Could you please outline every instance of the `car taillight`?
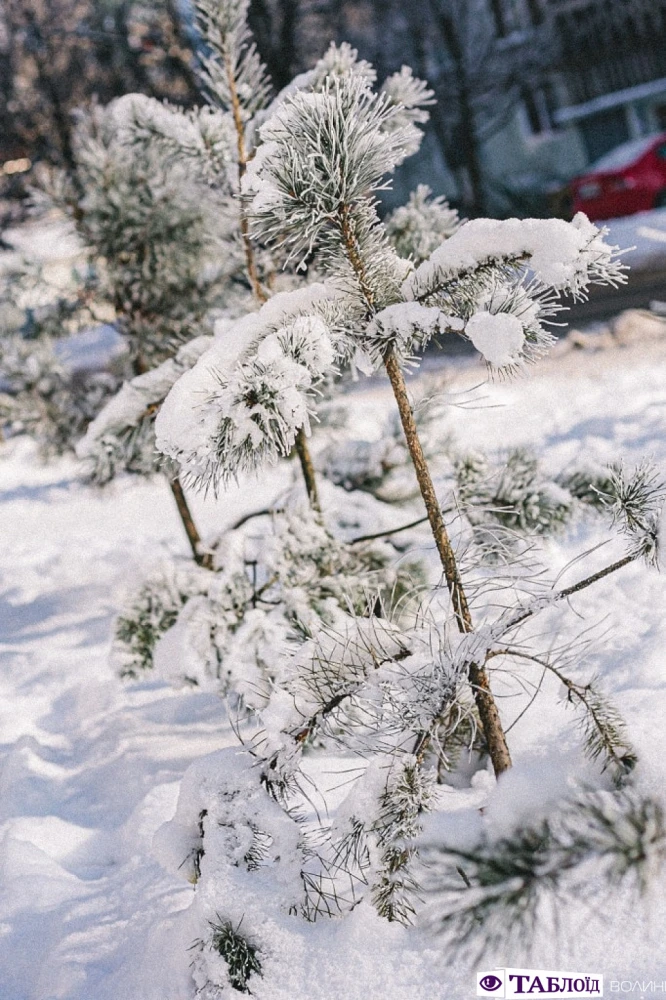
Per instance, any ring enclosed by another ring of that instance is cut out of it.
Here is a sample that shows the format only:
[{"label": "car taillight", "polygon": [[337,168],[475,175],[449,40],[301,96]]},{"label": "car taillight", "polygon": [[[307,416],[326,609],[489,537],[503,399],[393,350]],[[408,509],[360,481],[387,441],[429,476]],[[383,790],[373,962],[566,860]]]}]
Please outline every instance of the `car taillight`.
[{"label": "car taillight", "polygon": [[584,200],[589,200],[598,197],[601,193],[601,185],[595,181],[590,181],[582,184],[577,188],[578,197]]}]

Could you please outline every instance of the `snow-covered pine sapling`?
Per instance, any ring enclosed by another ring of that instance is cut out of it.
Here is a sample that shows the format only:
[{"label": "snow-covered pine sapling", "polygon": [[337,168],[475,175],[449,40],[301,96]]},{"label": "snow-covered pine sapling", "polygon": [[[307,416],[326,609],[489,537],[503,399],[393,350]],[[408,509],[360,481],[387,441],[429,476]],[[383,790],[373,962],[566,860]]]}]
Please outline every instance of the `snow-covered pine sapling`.
[{"label": "snow-covered pine sapling", "polygon": [[94,480],[104,483],[122,470],[148,475],[162,468],[166,473],[195,561],[210,567],[211,555],[205,551],[175,469],[166,467],[154,447],[154,414],[175,377],[197,358],[197,347],[188,344],[203,331],[227,278],[218,259],[217,236],[210,219],[204,186],[191,182],[178,164],[166,164],[150,151],[128,143],[124,134],[122,107],[117,102],[104,109],[96,109],[91,120],[82,119],[77,132],[76,154],[80,196],[70,191],[70,212],[98,270],[98,295],[112,306],[117,326],[127,346],[128,365],[134,377],[95,419],[79,449]]},{"label": "snow-covered pine sapling", "polygon": [[[329,79],[318,94],[298,93],[287,98],[260,130],[262,143],[246,173],[245,190],[251,201],[252,227],[258,238],[273,242],[301,263],[316,252],[319,265],[342,299],[346,322],[356,349],[356,359],[370,368],[383,366],[389,378],[450,595],[457,626],[463,634],[475,631],[469,601],[419,437],[403,372],[405,363],[439,333],[448,330],[466,335],[494,368],[507,372],[539,356],[552,340],[542,323],[558,309],[557,298],[562,292],[582,296],[591,282],[622,282],[623,273],[599,230],[580,215],[571,224],[556,220],[478,220],[466,223],[415,269],[397,255],[378,216],[374,196],[386,183],[386,177],[411,150],[414,126],[403,122],[401,105],[385,93],[374,93],[366,79],[358,75]],[[493,765],[498,775],[511,766],[511,758],[484,664],[471,659],[467,668]]]},{"label": "snow-covered pine sapling", "polygon": [[[565,588],[539,591],[540,575],[523,602],[515,573],[498,604],[497,589],[475,614],[480,622],[473,629],[468,594],[481,606],[484,592],[452,543],[448,530],[459,510],[446,525],[405,385],[403,366],[443,329],[460,333],[481,347],[491,366],[507,373],[539,355],[552,339],[542,324],[557,312],[559,293],[583,294],[591,280],[616,281],[623,277],[599,231],[580,216],[573,224],[537,220],[466,223],[416,269],[395,253],[371,200],[392,168],[413,147],[413,127],[394,115],[395,99],[375,94],[368,69],[324,78],[315,89],[286,94],[260,128],[257,152],[247,167],[244,182],[254,239],[275,242],[296,262],[313,262],[327,281],[278,295],[232,326],[234,350],[219,343],[176,383],[160,412],[156,429],[161,448],[197,482],[216,483],[284,455],[315,407],[317,390],[333,370],[386,368],[440,558],[454,614],[443,616],[436,591],[411,622],[349,608],[321,626],[276,667],[246,761],[264,794],[292,820],[319,797],[313,768],[299,769],[303,753],[353,754],[359,771],[330,828],[321,825],[309,851],[280,853],[280,865],[261,823],[254,823],[254,836],[269,852],[254,870],[281,885],[259,904],[266,912],[310,918],[349,911],[363,893],[387,919],[407,922],[418,907],[418,837],[429,809],[437,808],[436,767],[460,733],[487,752],[498,775],[511,764],[487,670],[503,656],[553,674],[565,685],[568,703],[579,711],[587,751],[618,785],[627,784],[635,757],[618,716],[591,683],[571,678],[566,656],[531,654],[534,643],[518,642],[518,628],[636,558],[654,558],[662,490],[643,469],[631,474],[614,469],[605,482],[571,476],[569,492],[548,510],[548,524],[556,523],[572,495],[591,498],[632,538],[627,556]],[[257,801],[240,774],[230,777],[224,760],[217,760],[200,795],[195,772],[185,781],[176,823],[187,830],[173,854],[178,866],[189,856],[206,927],[196,971],[198,985],[214,996],[236,976],[236,955],[255,957],[265,977],[275,956],[269,924],[241,923],[241,907],[254,920],[261,880],[244,879],[257,851],[229,860],[227,836],[235,818],[245,823],[245,797]],[[525,455],[514,456],[483,498],[478,481],[467,496],[467,507],[509,502],[518,516],[505,527],[541,533],[546,501],[530,502],[539,481]],[[217,820],[220,794],[237,806]],[[523,906],[522,887],[514,881],[516,907]],[[229,892],[228,871],[238,880]],[[610,793],[618,803],[626,789]]]},{"label": "snow-covered pine sapling", "polygon": [[[240,185],[250,158],[254,155],[253,140],[257,120],[269,105],[271,96],[270,80],[252,41],[247,22],[248,0],[195,0],[196,25],[201,38],[200,71],[202,94],[209,104],[188,112],[160,104],[141,95],[131,95],[124,101],[130,107],[131,128],[136,140],[149,142],[166,156],[187,163],[210,188],[222,213],[229,221],[227,240],[231,260],[237,257],[237,244],[241,247],[243,267],[239,276],[248,283],[255,305],[267,302],[275,277],[275,266],[269,255],[251,239],[245,205],[239,197]],[[305,425],[297,429],[293,445],[298,457],[310,503],[316,510],[320,507],[315,472],[308,445]]]}]

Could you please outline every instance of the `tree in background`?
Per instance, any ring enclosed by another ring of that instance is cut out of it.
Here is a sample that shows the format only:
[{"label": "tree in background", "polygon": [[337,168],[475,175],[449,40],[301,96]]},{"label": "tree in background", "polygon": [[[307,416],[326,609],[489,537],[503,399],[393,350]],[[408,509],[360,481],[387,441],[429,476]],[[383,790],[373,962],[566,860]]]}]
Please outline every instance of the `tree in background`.
[{"label": "tree in background", "polygon": [[2,135],[2,158],[26,154],[33,159],[46,159],[74,172],[73,129],[72,113],[94,99],[104,103],[124,93],[139,90],[160,97],[169,96],[187,102],[193,93],[190,46],[176,3],[136,3],[129,0],[30,0],[6,0],[0,12],[0,119]]},{"label": "tree in background", "polygon": [[276,91],[282,90],[295,76],[311,66],[321,54],[322,39],[336,37],[341,33],[335,30],[335,4],[327,0],[251,0],[248,12],[248,24]]},{"label": "tree in background", "polygon": [[366,0],[358,4],[343,5],[344,28],[361,53],[389,72],[408,62],[432,87],[436,100],[432,110],[430,127],[446,164],[456,179],[461,210],[471,217],[487,213],[493,200],[493,184],[483,161],[482,150],[485,143],[507,125],[526,92],[536,89],[548,73],[553,59],[553,43],[546,21],[535,16],[524,22],[512,22],[502,3],[485,0],[416,0],[408,5],[391,0]]},{"label": "tree in background", "polygon": [[[327,5],[328,23],[337,36],[347,38],[385,74],[398,69],[406,61],[432,86],[437,100],[428,129],[457,185],[457,194],[463,214],[474,216],[485,212],[521,215],[545,211],[543,188],[546,182],[565,182],[569,177],[536,174],[530,190],[519,190],[515,177],[497,177],[484,147],[508,125],[520,107],[536,133],[556,131],[555,114],[560,107],[582,103],[610,93],[659,80],[665,76],[666,6],[662,0],[628,3],[623,0],[575,0],[552,4],[542,0],[416,0],[408,5],[390,0],[331,0]],[[605,150],[624,140],[609,130]],[[599,124],[601,132],[611,126]]]},{"label": "tree in background", "polygon": [[[91,115],[81,117],[71,138],[75,174],[55,169],[41,200],[69,215],[71,228],[80,241],[81,257],[68,297],[55,298],[38,310],[32,310],[18,330],[7,330],[0,342],[0,365],[9,389],[1,399],[1,415],[14,431],[28,431],[46,454],[75,449],[92,421],[95,448],[81,444],[89,478],[102,485],[123,472],[149,476],[160,470],[166,474],[196,562],[206,567],[210,562],[176,473],[155,451],[153,425],[156,407],[180,373],[190,367],[207,344],[215,309],[223,295],[231,306],[237,253],[220,254],[225,222],[208,188],[182,169],[142,147],[123,142],[123,106],[113,102],[106,108],[95,107]],[[58,360],[70,332],[91,327],[102,313],[115,326],[125,350],[115,361],[116,375],[93,371],[84,382]],[[21,274],[8,275],[6,296],[16,295]]]}]

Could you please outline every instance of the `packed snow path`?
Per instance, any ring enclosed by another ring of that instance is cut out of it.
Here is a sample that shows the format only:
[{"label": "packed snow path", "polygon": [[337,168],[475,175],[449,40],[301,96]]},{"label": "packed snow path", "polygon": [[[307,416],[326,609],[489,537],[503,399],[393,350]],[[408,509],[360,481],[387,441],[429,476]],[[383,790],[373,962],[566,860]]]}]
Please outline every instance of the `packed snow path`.
[{"label": "packed snow path", "polygon": [[[173,690],[152,681],[122,685],[108,665],[111,624],[124,588],[165,552],[187,551],[169,493],[162,481],[145,484],[127,479],[103,493],[78,483],[74,460],[40,465],[29,442],[17,439],[0,446],[1,562],[0,637],[0,998],[11,1000],[189,1000],[186,924],[178,916],[189,904],[192,890],[165,873],[150,853],[154,830],[173,813],[181,777],[189,763],[231,739],[222,703],[213,695]],[[490,448],[521,444],[545,449],[546,460],[556,469],[576,460],[601,462],[650,456],[666,470],[666,348],[654,345],[593,355],[575,353],[547,363],[526,379],[485,389],[479,409],[452,411],[450,419],[461,445]],[[577,604],[591,624],[612,607],[614,629],[603,658],[604,686],[619,702],[641,757],[645,785],[661,794],[666,770],[664,631],[665,578],[635,565]],[[655,902],[653,941],[637,926],[635,939],[623,924],[624,948],[582,937],[587,969],[617,966],[617,977],[659,979],[666,970],[657,942],[665,921]],[[391,990],[373,990],[372,958],[359,983],[350,932],[341,927],[327,945],[348,956],[359,997],[418,999],[448,995],[452,999],[469,993],[469,982],[457,989],[455,970],[433,972],[430,984],[412,981],[396,959]],[[546,705],[512,731],[519,807],[521,759],[529,767],[559,736]],[[259,508],[277,486],[271,476],[260,490],[254,482],[219,504],[199,509],[208,527],[229,523],[241,510]],[[388,400],[383,388],[353,394],[358,421],[373,426]],[[575,551],[599,539],[586,525],[552,547],[563,566]],[[306,963],[288,986],[292,1000],[313,996]],[[386,952],[373,940],[377,976],[400,931],[386,931]],[[565,755],[560,784],[580,758],[574,752]],[[344,991],[345,962],[337,963],[341,980],[331,985],[331,996]],[[468,386],[479,380],[477,371],[461,375]]]},{"label": "packed snow path", "polygon": [[108,663],[111,627],[124,589],[166,554],[188,550],[166,483],[127,481],[103,493],[77,482],[77,463],[68,459],[41,466],[29,441],[17,439],[2,446],[0,473],[3,532],[0,609],[0,884],[0,996],[5,1000],[65,997],[142,999],[150,994],[118,992],[123,963],[135,964],[137,941],[143,942],[157,916],[188,904],[189,892],[163,874],[149,852],[154,829],[172,814],[182,773],[193,760],[229,742],[223,704],[214,695],[179,691],[149,681],[128,687],[117,680]]}]

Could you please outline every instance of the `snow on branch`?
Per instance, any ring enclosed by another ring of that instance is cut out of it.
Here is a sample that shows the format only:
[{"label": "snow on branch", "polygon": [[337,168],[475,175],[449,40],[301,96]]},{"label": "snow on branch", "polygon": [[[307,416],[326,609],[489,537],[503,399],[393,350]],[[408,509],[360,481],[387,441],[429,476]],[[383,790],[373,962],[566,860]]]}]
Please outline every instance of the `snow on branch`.
[{"label": "snow on branch", "polygon": [[418,126],[427,123],[430,116],[426,108],[434,103],[434,93],[423,80],[415,77],[410,67],[403,65],[400,71],[393,74],[386,79],[381,86],[380,93],[386,95],[398,112],[388,125],[391,130],[404,129],[411,139],[405,139],[405,156],[413,155],[419,150],[424,133]]},{"label": "snow on branch", "polygon": [[573,898],[595,901],[597,892],[628,885],[640,898],[655,867],[661,867],[666,857],[666,828],[662,809],[656,801],[642,797],[635,791],[624,790],[615,792],[585,792],[565,802],[537,825],[522,827],[495,841],[487,832],[476,844],[466,848],[443,845],[426,833],[423,838],[425,892],[428,906],[424,919],[431,929],[478,959],[487,949],[517,947],[532,938],[536,922],[542,927],[547,913],[541,908],[548,900],[552,917],[550,932],[557,934],[556,909]]},{"label": "snow on branch", "polygon": [[[562,310],[561,295],[583,296],[592,282],[618,284],[625,280],[624,267],[616,260],[617,250],[604,242],[604,233],[579,214],[570,224],[561,220],[476,220],[457,226],[439,203],[428,203],[425,189],[384,225],[379,221],[373,196],[388,185],[388,177],[411,150],[409,134],[415,127],[413,118],[405,125],[420,94],[427,101],[422,85],[404,70],[378,95],[364,73],[327,78],[319,92],[296,92],[285,99],[259,129],[261,144],[243,182],[254,235],[285,250],[303,265],[314,253],[329,277],[348,294],[350,311],[356,311],[359,349],[371,358],[368,371],[393,350],[403,364],[439,332],[452,329],[471,340],[492,368],[510,371],[540,356],[554,339],[544,325]],[[417,270],[395,252],[406,226],[406,252],[417,241]],[[441,242],[424,261],[424,241],[431,251],[437,232]],[[409,302],[427,307],[419,313]]]},{"label": "snow on branch", "polygon": [[184,371],[188,370],[211,344],[212,337],[204,336],[194,339],[180,348],[176,355],[155,368],[125,383],[88,426],[85,436],[79,442],[76,449],[78,457],[83,460],[87,477],[101,486],[113,479],[119,470],[149,474],[158,470],[163,462],[155,447],[154,425],[156,413],[171,388]]},{"label": "snow on branch", "polygon": [[604,242],[605,230],[597,228],[580,212],[571,223],[556,219],[495,220],[479,219],[467,222],[447,241],[440,246],[403,284],[405,298],[422,301],[448,293],[454,294],[457,281],[485,269],[491,272],[528,268],[542,285],[578,296],[584,295],[591,283],[620,284],[626,280],[625,269],[616,259],[618,250]]},{"label": "snow on branch", "polygon": [[176,383],[161,409],[156,424],[158,448],[178,463],[189,480],[214,487],[241,471],[248,471],[290,453],[299,429],[308,431],[319,384],[332,370],[337,354],[347,348],[341,341],[334,314],[335,292],[322,284],[314,284],[306,288],[274,296],[257,312],[246,315],[217,337],[195,366]]},{"label": "snow on branch", "polygon": [[219,990],[248,993],[255,976],[275,974],[274,940],[289,919],[296,919],[304,910],[303,871],[306,861],[301,825],[266,791],[262,772],[249,752],[229,747],[196,761],[183,777],[175,817],[157,831],[153,847],[165,868],[198,885],[193,904],[203,932],[193,945],[192,975],[199,995],[222,995]]},{"label": "snow on branch", "polygon": [[412,922],[419,896],[419,886],[414,874],[415,842],[422,829],[423,816],[432,808],[435,800],[434,775],[431,770],[425,771],[413,755],[406,755],[398,759],[391,755],[379,753],[372,759],[337,811],[332,830],[332,841],[338,865],[357,870],[358,879],[370,887],[372,901],[379,914],[387,920],[408,924]]},{"label": "snow on branch", "polygon": [[[392,565],[393,549],[383,541],[363,546],[350,546],[333,537],[310,508],[276,516],[258,535],[235,534],[223,540],[215,555],[224,567],[211,575],[192,566],[167,575],[162,570],[144,582],[139,591],[130,596],[116,624],[114,654],[121,676],[136,677],[148,669],[175,687],[197,687],[229,696],[233,703],[255,710],[264,707],[295,642],[319,633],[324,625],[331,627],[352,613],[363,614],[378,596],[389,591],[408,574]],[[250,559],[245,545],[257,556]]]},{"label": "snow on branch", "polygon": [[276,96],[266,109],[257,113],[252,123],[253,128],[257,130],[275,113],[280,106],[300,91],[319,93],[324,89],[329,79],[337,77],[358,77],[363,79],[369,88],[375,83],[377,75],[372,65],[368,61],[358,59],[358,51],[345,41],[339,45],[331,41],[328,49],[312,68],[294,77]]}]

